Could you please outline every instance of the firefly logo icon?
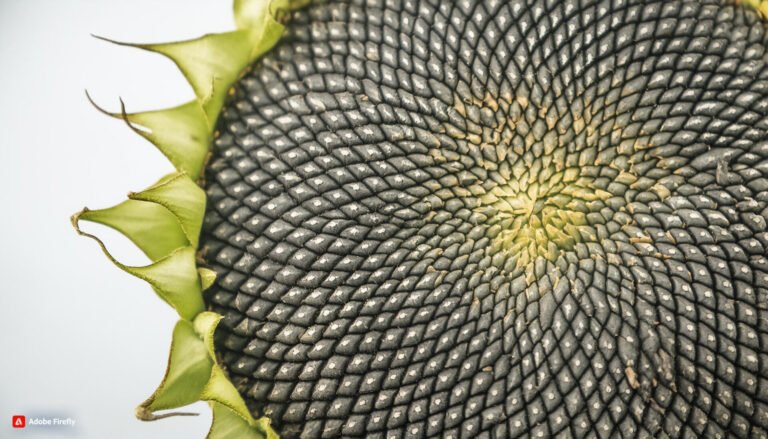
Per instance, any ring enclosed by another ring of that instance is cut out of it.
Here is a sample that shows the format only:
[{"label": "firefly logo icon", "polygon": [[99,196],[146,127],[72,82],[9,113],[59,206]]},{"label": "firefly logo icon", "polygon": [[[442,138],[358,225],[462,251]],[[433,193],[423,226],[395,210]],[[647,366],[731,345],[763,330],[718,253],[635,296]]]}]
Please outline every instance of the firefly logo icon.
[{"label": "firefly logo icon", "polygon": [[12,417],[12,424],[13,428],[25,428],[26,426],[26,417],[22,415],[16,415]]}]

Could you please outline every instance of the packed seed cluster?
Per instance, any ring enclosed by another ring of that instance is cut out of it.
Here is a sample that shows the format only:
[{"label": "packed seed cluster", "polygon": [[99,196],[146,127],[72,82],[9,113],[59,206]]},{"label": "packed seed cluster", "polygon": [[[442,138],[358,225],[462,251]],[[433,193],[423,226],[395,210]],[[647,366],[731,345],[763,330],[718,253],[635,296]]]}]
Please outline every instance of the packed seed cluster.
[{"label": "packed seed cluster", "polygon": [[744,437],[765,435],[768,430],[768,61],[766,24],[743,7],[716,1],[544,0],[478,1],[360,0],[315,4],[294,14],[283,41],[238,81],[222,115],[207,175],[208,210],[201,244],[205,259],[220,274],[206,300],[224,316],[216,346],[230,375],[256,416],[267,414],[282,437],[493,438],[520,437]]}]

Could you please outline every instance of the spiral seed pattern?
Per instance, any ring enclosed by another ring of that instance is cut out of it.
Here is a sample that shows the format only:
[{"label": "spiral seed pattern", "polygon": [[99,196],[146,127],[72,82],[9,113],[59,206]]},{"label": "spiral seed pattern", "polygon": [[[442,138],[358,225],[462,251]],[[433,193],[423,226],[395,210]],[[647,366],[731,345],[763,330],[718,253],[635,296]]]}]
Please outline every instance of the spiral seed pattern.
[{"label": "spiral seed pattern", "polygon": [[215,345],[229,374],[255,415],[268,415],[282,437],[461,438],[552,437],[759,437],[768,431],[768,64],[766,25],[751,10],[723,1],[541,0],[521,1],[358,0],[317,3],[293,13],[282,43],[242,74],[222,114],[205,185],[209,199],[201,245],[202,255],[219,276],[205,300],[224,317]]}]

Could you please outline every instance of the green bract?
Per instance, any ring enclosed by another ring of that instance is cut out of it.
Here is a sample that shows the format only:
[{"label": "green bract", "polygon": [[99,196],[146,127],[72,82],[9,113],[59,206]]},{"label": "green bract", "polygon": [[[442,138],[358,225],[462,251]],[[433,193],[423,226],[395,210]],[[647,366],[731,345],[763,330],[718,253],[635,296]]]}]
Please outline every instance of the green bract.
[{"label": "green bract", "polygon": [[[117,44],[139,48],[164,55],[176,64],[194,90],[195,100],[171,108],[135,113],[107,113],[124,120],[134,131],[154,144],[171,162],[178,171],[164,177],[146,190],[129,194],[129,199],[113,207],[96,210],[84,209],[72,216],[72,222],[78,233],[96,240],[109,259],[121,269],[148,282],[160,297],[178,312],[180,319],[174,328],[167,370],[157,390],[135,410],[137,417],[145,421],[186,413],[155,414],[159,411],[176,409],[200,400],[208,401],[213,411],[213,422],[207,437],[211,439],[277,437],[266,418],[253,419],[242,398],[217,362],[213,347],[213,334],[221,316],[205,310],[202,292],[214,282],[214,271],[197,267],[196,252],[206,201],[204,192],[198,184],[207,157],[215,123],[229,88],[248,65],[276,44],[284,29],[277,18],[282,11],[301,6],[302,2],[287,0],[234,0],[234,13],[237,30],[208,35],[192,40],[159,44],[133,44],[111,41]],[[103,224],[124,234],[152,260],[150,265],[138,267],[124,265],[111,256],[103,242],[95,236],[79,230],[79,220]]]}]

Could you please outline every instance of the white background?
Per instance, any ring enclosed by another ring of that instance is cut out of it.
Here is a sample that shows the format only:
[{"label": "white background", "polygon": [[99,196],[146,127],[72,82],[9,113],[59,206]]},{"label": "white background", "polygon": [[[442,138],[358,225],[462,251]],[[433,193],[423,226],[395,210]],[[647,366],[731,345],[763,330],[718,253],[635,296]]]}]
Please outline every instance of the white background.
[{"label": "white background", "polygon": [[[0,0],[0,438],[187,439],[204,438],[211,418],[206,405],[199,403],[190,408],[201,416],[166,419],[147,424],[133,418],[133,408],[150,395],[163,376],[175,313],[144,284],[110,265],[93,241],[75,235],[68,217],[82,207],[102,208],[121,202],[128,191],[141,190],[172,168],[161,154],[121,123],[98,113],[85,99],[84,90],[88,89],[97,102],[110,109],[118,109],[118,97],[124,97],[129,111],[159,108],[189,100],[193,94],[171,62],[158,55],[108,44],[90,37],[91,33],[130,42],[160,42],[194,37],[207,32],[233,29],[230,1],[174,0],[91,1],[83,0]],[[68,415],[77,421],[76,428],[12,430],[11,415]],[[101,234],[117,258],[134,265],[147,262],[125,239],[86,223],[83,228]]]}]

